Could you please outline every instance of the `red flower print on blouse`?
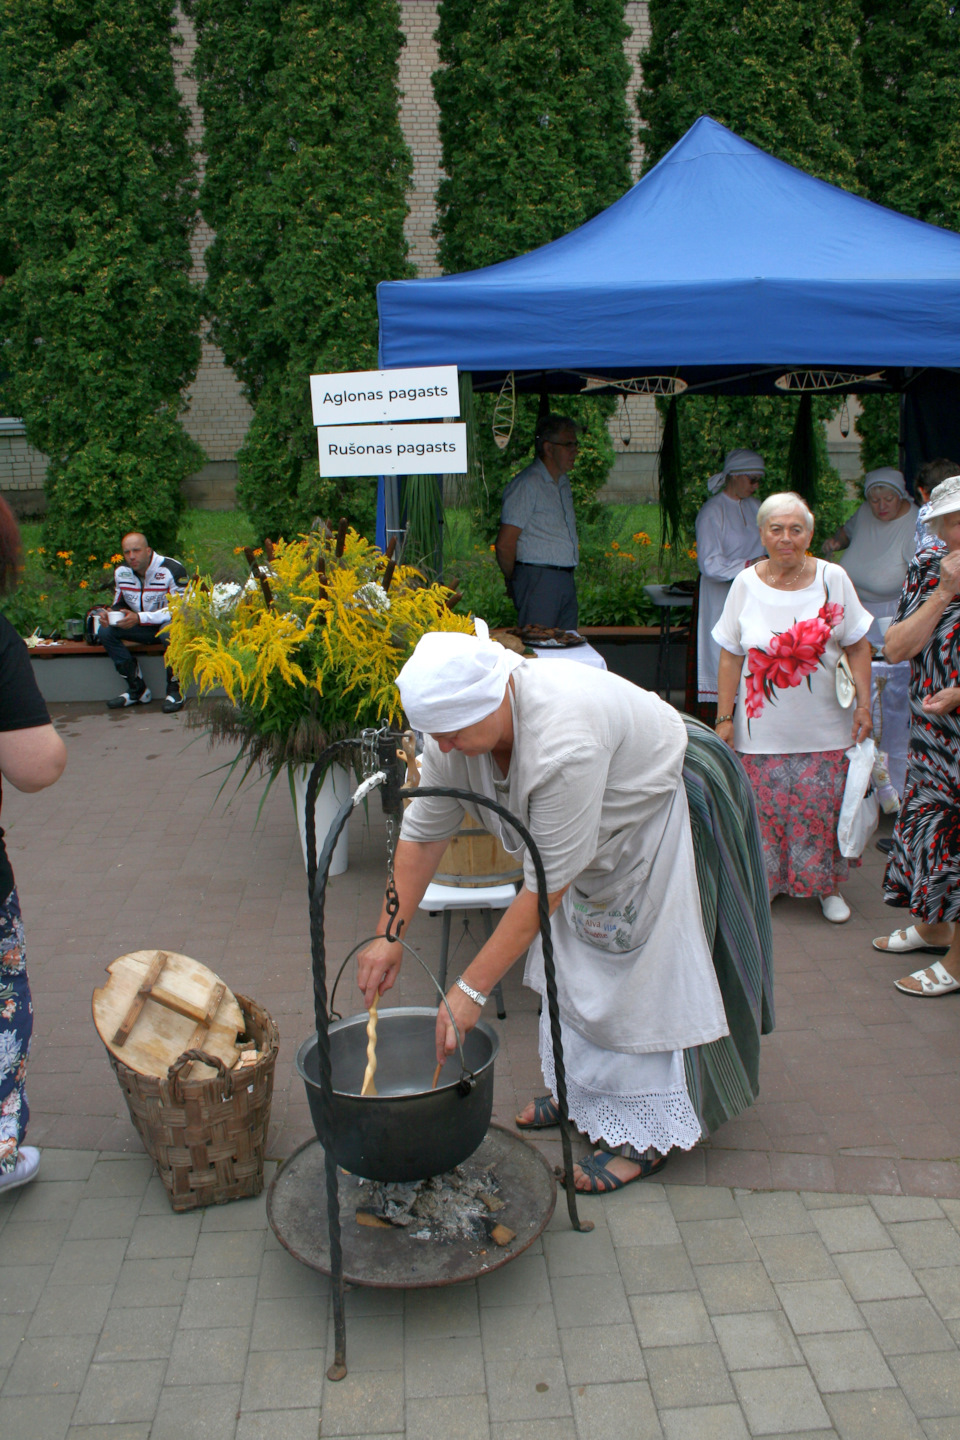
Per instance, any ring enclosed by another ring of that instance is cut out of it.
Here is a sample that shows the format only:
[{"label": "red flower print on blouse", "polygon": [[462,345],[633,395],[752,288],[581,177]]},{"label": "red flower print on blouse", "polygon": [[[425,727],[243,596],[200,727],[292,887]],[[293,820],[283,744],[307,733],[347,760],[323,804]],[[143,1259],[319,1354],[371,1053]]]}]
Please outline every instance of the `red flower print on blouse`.
[{"label": "red flower print on blouse", "polygon": [[773,636],[767,649],[752,647],[748,652],[749,669],[745,677],[745,709],[748,722],[761,714],[765,700],[774,703],[776,689],[795,688],[811,676],[820,665],[831,633],[843,620],[844,606],[829,600],[829,595],[815,618],[797,621],[786,631]]}]

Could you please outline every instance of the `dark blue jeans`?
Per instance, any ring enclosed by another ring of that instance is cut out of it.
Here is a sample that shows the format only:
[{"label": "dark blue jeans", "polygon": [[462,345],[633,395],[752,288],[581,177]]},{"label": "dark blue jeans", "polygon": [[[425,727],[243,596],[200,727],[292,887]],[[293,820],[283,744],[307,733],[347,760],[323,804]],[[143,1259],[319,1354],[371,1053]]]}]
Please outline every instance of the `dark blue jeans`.
[{"label": "dark blue jeans", "polygon": [[158,634],[162,626],[138,624],[131,627],[123,627],[101,623],[96,636],[97,642],[102,646],[120,674],[126,676],[128,663],[136,659],[127,649],[123,642],[125,640],[143,644],[167,644],[168,634]]}]

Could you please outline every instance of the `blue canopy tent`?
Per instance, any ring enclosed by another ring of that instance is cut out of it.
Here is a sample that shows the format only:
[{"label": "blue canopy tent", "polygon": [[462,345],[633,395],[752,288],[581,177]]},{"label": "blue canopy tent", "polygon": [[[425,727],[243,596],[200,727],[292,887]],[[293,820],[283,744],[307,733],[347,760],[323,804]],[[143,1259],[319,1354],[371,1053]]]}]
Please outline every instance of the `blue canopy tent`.
[{"label": "blue canopy tent", "polygon": [[511,371],[518,389],[559,393],[598,388],[595,380],[674,376],[689,393],[763,394],[790,388],[903,394],[907,466],[911,471],[929,449],[948,454],[960,452],[960,235],[901,215],[823,182],[767,154],[708,117],[701,117],[663,159],[615,204],[570,234],[523,256],[481,270],[436,278],[382,283],[378,288],[381,367],[456,363],[480,389],[497,388]]}]

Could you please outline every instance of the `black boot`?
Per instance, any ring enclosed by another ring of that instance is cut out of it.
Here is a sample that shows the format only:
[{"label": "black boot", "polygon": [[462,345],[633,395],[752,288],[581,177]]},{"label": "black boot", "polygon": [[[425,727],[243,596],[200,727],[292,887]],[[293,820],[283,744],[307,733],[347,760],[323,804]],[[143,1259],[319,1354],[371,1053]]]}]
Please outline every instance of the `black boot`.
[{"label": "black boot", "polygon": [[115,709],[126,708],[140,703],[145,704],[151,701],[152,697],[151,691],[147,687],[138,662],[135,658],[131,657],[118,671],[128,680],[128,689],[122,694],[107,701],[108,708]]},{"label": "black boot", "polygon": [[161,711],[166,714],[176,713],[183,708],[185,701],[181,693],[179,682],[169,667],[167,667],[166,692]]}]

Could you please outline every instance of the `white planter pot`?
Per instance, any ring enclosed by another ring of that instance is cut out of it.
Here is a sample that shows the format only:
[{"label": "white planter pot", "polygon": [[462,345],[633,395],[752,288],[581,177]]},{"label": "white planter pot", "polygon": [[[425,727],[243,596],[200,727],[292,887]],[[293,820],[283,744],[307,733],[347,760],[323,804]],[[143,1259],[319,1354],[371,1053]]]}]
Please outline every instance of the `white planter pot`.
[{"label": "white planter pot", "polygon": [[[328,769],[318,792],[315,806],[316,848],[318,861],[328,833],[341,806],[352,794],[349,772],[342,765],[334,763]],[[312,766],[290,766],[295,808],[305,868],[307,864],[307,850],[305,816],[307,786]],[[348,866],[348,827],[345,827],[337,843],[329,871],[330,876],[344,873]]]}]

